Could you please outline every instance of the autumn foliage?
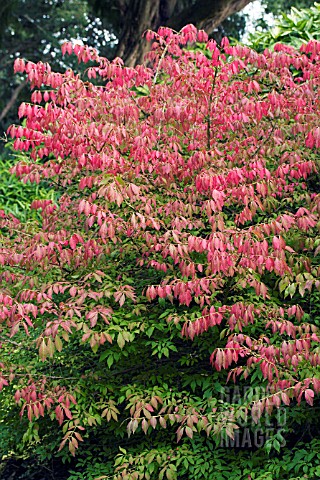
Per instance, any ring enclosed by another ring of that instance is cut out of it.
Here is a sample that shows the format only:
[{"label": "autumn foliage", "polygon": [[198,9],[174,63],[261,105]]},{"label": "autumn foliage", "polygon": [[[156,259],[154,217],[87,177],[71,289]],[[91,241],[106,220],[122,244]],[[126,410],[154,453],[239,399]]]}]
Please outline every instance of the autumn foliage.
[{"label": "autumn foliage", "polygon": [[[270,415],[282,405],[313,404],[320,389],[320,359],[318,326],[308,309],[312,296],[320,289],[319,266],[320,241],[316,238],[319,227],[320,200],[318,183],[320,134],[319,122],[320,42],[312,41],[298,51],[291,47],[278,45],[274,52],[259,54],[244,46],[230,46],[225,38],[220,48],[202,32],[189,25],[177,33],[165,28],[146,34],[152,45],[146,65],[127,69],[119,58],[110,62],[90,48],[66,43],[61,47],[65,55],[75,54],[81,62],[88,62],[87,81],[69,69],[63,74],[51,71],[50,65],[15,60],[15,71],[26,75],[32,88],[31,102],[20,105],[19,116],[26,119],[24,126],[11,126],[8,132],[14,140],[14,147],[26,155],[12,170],[26,182],[49,181],[57,190],[57,200],[35,200],[30,207],[40,211],[41,221],[23,223],[2,211],[0,261],[1,342],[19,346],[1,362],[1,388],[11,391],[21,416],[35,422],[47,417],[61,425],[60,448],[67,444],[71,453],[103,423],[109,435],[121,439],[126,428],[129,435],[167,435],[169,447],[187,437],[191,439],[202,431],[216,438],[224,432],[232,438],[238,419],[248,415],[257,423],[265,411]],[[214,384],[234,383],[244,385],[253,378],[265,387],[266,395],[234,407],[218,402]],[[118,466],[118,479],[134,470],[125,464]],[[175,469],[163,463],[168,480],[175,477]],[[16,352],[24,348],[24,361],[19,360]],[[190,48],[197,40],[202,48]]]}]

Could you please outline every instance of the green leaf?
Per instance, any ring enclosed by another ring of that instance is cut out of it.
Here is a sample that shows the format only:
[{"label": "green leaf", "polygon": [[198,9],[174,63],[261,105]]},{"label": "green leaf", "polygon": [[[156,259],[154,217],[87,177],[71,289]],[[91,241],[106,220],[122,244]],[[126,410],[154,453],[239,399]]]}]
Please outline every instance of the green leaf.
[{"label": "green leaf", "polygon": [[124,347],[125,343],[125,341],[122,333],[121,332],[118,334],[117,341],[117,342],[121,350]]},{"label": "green leaf", "polygon": [[61,352],[63,347],[62,341],[61,340],[59,336],[57,334],[55,337],[55,346],[58,352]]}]

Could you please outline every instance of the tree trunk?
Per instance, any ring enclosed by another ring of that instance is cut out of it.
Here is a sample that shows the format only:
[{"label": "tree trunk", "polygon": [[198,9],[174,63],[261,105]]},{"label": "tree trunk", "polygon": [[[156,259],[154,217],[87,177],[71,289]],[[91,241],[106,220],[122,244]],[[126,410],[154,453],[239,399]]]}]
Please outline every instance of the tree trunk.
[{"label": "tree trunk", "polygon": [[121,30],[116,55],[124,60],[127,66],[133,66],[142,63],[145,53],[149,50],[149,45],[142,36],[147,29],[156,30],[161,26],[168,26],[176,30],[180,30],[184,25],[191,23],[195,24],[199,28],[205,29],[209,35],[224,19],[241,10],[253,0],[197,0],[189,7],[182,9],[179,0],[129,0],[131,1],[118,0],[118,7],[122,15]]},{"label": "tree trunk", "polygon": [[122,31],[117,48],[116,55],[124,60],[127,66],[133,66],[143,61],[143,57],[147,49],[147,42],[142,37],[144,31],[157,23],[160,0],[133,0],[130,5],[130,6],[124,14],[123,19]]},{"label": "tree trunk", "polygon": [[12,93],[12,95],[3,109],[0,115],[0,121],[2,121],[3,120],[14,105],[17,100],[20,93],[27,84],[27,81],[25,80],[16,87],[14,89]]}]

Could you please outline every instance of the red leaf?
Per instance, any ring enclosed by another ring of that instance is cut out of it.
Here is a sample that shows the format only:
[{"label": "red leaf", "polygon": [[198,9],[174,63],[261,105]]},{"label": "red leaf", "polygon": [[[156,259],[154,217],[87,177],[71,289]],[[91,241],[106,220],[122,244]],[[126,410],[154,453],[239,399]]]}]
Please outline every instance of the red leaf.
[{"label": "red leaf", "polygon": [[67,418],[72,419],[73,417],[71,412],[68,408],[64,407],[64,412]]},{"label": "red leaf", "polygon": [[290,398],[288,396],[285,392],[281,392],[281,398],[284,404],[285,403],[286,405],[290,405]]},{"label": "red leaf", "polygon": [[314,395],[314,391],[310,389],[306,389],[304,393],[305,397],[307,403],[312,406],[313,404]]},{"label": "red leaf", "polygon": [[184,432],[184,427],[179,427],[177,431],[177,442],[179,442]]},{"label": "red leaf", "polygon": [[72,250],[75,250],[76,247],[78,242],[77,243],[77,239],[76,235],[74,235],[70,238],[69,243],[69,244]]},{"label": "red leaf", "polygon": [[258,401],[253,404],[251,411],[252,418],[254,422],[255,423],[257,424],[259,420],[262,415],[264,408],[264,402],[262,401]]}]

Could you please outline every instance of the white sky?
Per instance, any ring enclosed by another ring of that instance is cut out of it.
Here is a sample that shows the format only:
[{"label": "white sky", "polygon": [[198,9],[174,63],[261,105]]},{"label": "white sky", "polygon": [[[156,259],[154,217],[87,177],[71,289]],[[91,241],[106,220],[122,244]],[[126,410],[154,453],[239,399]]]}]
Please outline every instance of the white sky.
[{"label": "white sky", "polygon": [[261,4],[261,0],[255,0],[246,6],[242,11],[244,14],[248,15],[246,23],[246,30],[241,40],[245,43],[248,40],[249,34],[254,32],[254,25],[257,20],[263,16],[264,16],[266,23],[271,27],[274,22],[273,15],[268,13],[268,15],[264,13],[264,8]]}]

